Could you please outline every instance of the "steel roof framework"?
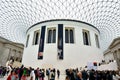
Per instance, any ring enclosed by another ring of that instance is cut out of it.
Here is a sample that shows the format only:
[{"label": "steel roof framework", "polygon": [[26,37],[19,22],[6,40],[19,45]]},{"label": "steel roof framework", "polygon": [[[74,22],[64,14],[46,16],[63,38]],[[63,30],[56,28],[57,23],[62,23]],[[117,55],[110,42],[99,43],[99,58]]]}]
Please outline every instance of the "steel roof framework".
[{"label": "steel roof framework", "polygon": [[101,48],[104,50],[109,46],[113,39],[119,36],[120,36],[120,1],[118,0],[0,0],[0,36],[10,40],[13,41],[21,43],[25,43],[25,38],[27,29],[32,25],[38,22],[39,22],[52,19],[71,19],[83,21],[89,23],[93,25],[97,28],[99,29],[101,38],[100,40],[101,42]]}]

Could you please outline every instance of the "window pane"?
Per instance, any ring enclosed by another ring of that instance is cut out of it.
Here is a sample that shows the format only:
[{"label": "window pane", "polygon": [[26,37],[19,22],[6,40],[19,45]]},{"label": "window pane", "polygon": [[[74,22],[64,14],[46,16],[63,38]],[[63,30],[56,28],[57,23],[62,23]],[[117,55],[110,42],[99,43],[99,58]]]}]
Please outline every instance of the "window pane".
[{"label": "window pane", "polygon": [[53,43],[57,42],[56,41],[56,30],[54,28],[53,33]]},{"label": "window pane", "polygon": [[85,32],[85,45],[89,45],[88,36],[87,32]]},{"label": "window pane", "polygon": [[39,41],[40,30],[35,30],[37,31],[34,31],[33,44],[33,45],[37,45]]},{"label": "window pane", "polygon": [[68,43],[69,42],[68,31],[69,30],[65,29],[65,43]]},{"label": "window pane", "polygon": [[38,44],[39,33],[37,31],[35,38],[35,45]]},{"label": "window pane", "polygon": [[83,39],[84,45],[86,44],[85,41],[86,43],[85,39],[86,41],[85,36],[85,32],[83,32]]},{"label": "window pane", "polygon": [[85,30],[83,30],[83,39],[84,45],[90,45],[90,36],[89,31]]},{"label": "window pane", "polygon": [[70,43],[74,43],[74,39],[73,30],[70,30]]},{"label": "window pane", "polygon": [[52,31],[53,30],[49,30],[48,33],[48,43],[51,43]]}]

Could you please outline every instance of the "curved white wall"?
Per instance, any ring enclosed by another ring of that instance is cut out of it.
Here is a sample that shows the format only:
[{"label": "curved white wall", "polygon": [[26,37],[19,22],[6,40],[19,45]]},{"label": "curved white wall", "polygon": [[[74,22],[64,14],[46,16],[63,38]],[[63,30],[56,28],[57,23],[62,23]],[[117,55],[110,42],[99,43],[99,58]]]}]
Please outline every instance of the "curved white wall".
[{"label": "curved white wall", "polygon": [[[99,32],[93,27],[87,24],[79,22],[71,21],[51,21],[49,22],[45,22],[38,24],[34,26],[28,30],[27,35],[29,34],[30,36],[28,44],[28,47],[25,47],[24,50],[23,58],[22,63],[27,66],[38,67],[42,68],[47,66],[48,67],[46,68],[51,67],[62,69],[70,68],[83,67],[87,65],[87,62],[100,62],[102,59],[102,53],[100,49],[96,47],[95,36],[95,34],[97,34],[99,38]],[[38,51],[39,45],[34,45],[32,44],[33,42],[34,31],[39,30],[39,28],[41,33],[41,26],[46,26],[45,39],[44,45],[43,60],[39,60],[37,59],[38,55]],[[62,60],[58,60],[57,57],[57,48],[58,28],[58,24],[63,24],[63,39],[64,59]],[[65,27],[70,27],[74,28],[74,38],[75,42],[72,44],[65,43]],[[52,43],[48,44],[47,41],[47,28],[51,28],[49,27],[56,27],[56,43]],[[87,46],[83,44],[83,38],[82,29],[88,30],[90,33],[91,46]]]}]

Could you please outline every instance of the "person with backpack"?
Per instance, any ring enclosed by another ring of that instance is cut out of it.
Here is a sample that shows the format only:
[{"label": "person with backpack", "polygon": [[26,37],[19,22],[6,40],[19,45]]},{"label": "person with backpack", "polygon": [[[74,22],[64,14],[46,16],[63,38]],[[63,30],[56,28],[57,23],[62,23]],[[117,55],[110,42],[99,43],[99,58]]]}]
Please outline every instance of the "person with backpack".
[{"label": "person with backpack", "polygon": [[50,80],[55,80],[55,75],[53,71],[54,70],[51,70],[50,75]]},{"label": "person with backpack", "polygon": [[46,69],[46,75],[48,78],[48,80],[50,80],[50,68],[48,69]]}]

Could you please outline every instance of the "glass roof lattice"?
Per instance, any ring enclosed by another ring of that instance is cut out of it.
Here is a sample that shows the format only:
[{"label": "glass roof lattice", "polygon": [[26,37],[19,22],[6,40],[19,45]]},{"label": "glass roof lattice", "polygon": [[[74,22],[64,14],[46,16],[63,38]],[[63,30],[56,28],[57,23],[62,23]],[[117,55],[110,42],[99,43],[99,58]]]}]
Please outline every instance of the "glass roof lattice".
[{"label": "glass roof lattice", "polygon": [[120,0],[0,0],[0,36],[5,38],[9,40],[25,44],[25,38],[27,29],[32,25],[38,22],[39,22],[52,19],[71,19],[83,21],[89,23],[93,25],[99,29],[101,38],[100,37],[101,46],[102,50],[105,50],[110,44],[113,39],[120,36]]}]

